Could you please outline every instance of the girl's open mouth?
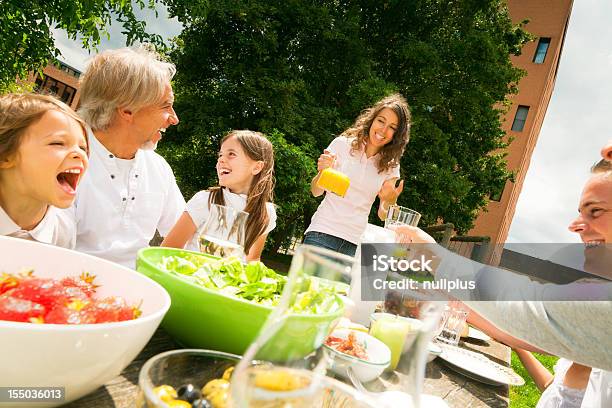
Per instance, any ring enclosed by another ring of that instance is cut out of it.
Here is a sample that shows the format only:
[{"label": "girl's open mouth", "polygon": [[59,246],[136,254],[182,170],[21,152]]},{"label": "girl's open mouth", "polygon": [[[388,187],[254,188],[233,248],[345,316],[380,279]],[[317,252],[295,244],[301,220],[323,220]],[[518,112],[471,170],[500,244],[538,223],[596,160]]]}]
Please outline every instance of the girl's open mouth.
[{"label": "girl's open mouth", "polygon": [[77,168],[73,169],[69,169],[65,171],[58,174],[57,176],[57,180],[61,188],[67,193],[71,195],[76,194],[76,188],[78,184],[81,174],[82,170]]}]

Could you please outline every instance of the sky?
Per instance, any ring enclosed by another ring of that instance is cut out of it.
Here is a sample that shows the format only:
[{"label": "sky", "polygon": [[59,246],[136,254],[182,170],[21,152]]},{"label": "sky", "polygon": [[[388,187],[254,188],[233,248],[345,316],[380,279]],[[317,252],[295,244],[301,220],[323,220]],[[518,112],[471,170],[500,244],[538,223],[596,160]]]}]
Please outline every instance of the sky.
[{"label": "sky", "polygon": [[[568,231],[567,227],[576,215],[581,190],[589,174],[589,167],[599,159],[599,150],[607,140],[612,139],[612,26],[612,2],[608,0],[575,0],[555,86],[512,222],[507,243],[550,243],[579,242],[578,235]],[[144,17],[148,30],[169,38],[180,33],[182,25],[175,19],[168,19],[167,10],[162,6],[158,6],[159,18],[155,18],[152,11],[139,11],[139,17]],[[56,44],[63,54],[62,60],[82,71],[90,55],[80,47],[80,43],[68,39],[64,32],[55,32]],[[111,36],[109,41],[103,40],[100,50],[124,47],[125,39],[118,24],[113,24],[109,29]],[[528,245],[523,249],[516,246],[512,249],[529,253]]]},{"label": "sky", "polygon": [[612,22],[612,3],[608,0],[576,0],[573,7],[554,90],[516,209],[507,242],[522,243],[547,243],[580,242],[578,235],[569,231],[566,226],[575,218],[582,188],[589,175],[590,166],[600,159],[599,151],[606,141],[612,139]]},{"label": "sky", "polygon": [[[137,7],[134,7],[136,18],[146,21],[146,30],[151,33],[159,34],[166,40],[179,34],[182,30],[182,26],[176,18],[170,19],[165,5],[158,4],[156,8],[158,12],[158,18],[155,17],[155,12],[149,9],[141,10]],[[83,72],[90,58],[95,52],[90,53],[81,47],[81,42],[69,39],[64,30],[53,30],[56,45],[63,55],[59,59],[65,62]],[[120,48],[125,46],[126,37],[121,32],[123,28],[120,23],[113,22],[108,29],[110,35],[109,39],[103,38],[98,48],[99,51]]]}]

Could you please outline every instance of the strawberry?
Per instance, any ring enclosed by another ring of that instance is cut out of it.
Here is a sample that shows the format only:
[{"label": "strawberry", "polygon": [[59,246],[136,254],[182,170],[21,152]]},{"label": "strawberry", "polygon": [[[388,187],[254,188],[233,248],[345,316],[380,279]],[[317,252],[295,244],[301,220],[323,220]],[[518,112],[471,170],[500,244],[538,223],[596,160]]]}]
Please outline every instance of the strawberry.
[{"label": "strawberry", "polygon": [[45,323],[56,324],[92,324],[96,322],[96,319],[94,315],[86,310],[84,310],[89,301],[87,303],[80,300],[75,300],[66,305],[56,305],[45,317]]},{"label": "strawberry", "polygon": [[29,300],[33,302],[38,303],[44,306],[46,310],[51,310],[57,305],[66,305],[76,299],[84,301],[90,301],[89,297],[81,288],[73,286],[69,287],[65,287],[57,280],[45,278],[29,278],[21,281],[17,287],[7,292],[10,296],[21,299]]},{"label": "strawberry", "polygon": [[85,312],[90,312],[94,314],[96,318],[96,323],[113,322],[136,319],[141,313],[139,308],[130,306],[127,303],[122,297],[108,297],[99,300],[95,300],[84,308]]},{"label": "strawberry", "polygon": [[31,272],[16,275],[4,274],[0,275],[0,320],[28,321],[36,323],[73,324],[87,324],[131,320],[140,316],[141,312],[139,308],[130,306],[121,297],[110,297],[98,300],[93,298],[98,286],[93,283],[95,276],[85,273],[77,277],[67,277],[60,280],[54,279],[33,277]]},{"label": "strawberry", "polygon": [[6,293],[15,298],[27,300],[43,305],[46,310],[51,310],[56,304],[66,300],[67,296],[63,287],[57,280],[46,278],[29,278],[21,281],[18,286],[10,290]]},{"label": "strawberry", "polygon": [[2,273],[0,276],[0,295],[18,286],[21,281],[25,279],[31,278],[34,271],[30,270],[19,274],[12,274]]},{"label": "strawberry", "polygon": [[31,278],[20,281],[17,286],[6,293],[15,298],[31,301],[43,305],[46,309],[50,309],[55,301],[54,299],[54,295],[61,287],[58,283],[52,279],[46,278]]},{"label": "strawberry", "polygon": [[45,308],[41,305],[28,300],[16,298],[6,295],[0,295],[0,320],[5,320],[21,322],[43,322],[40,319],[45,315]]},{"label": "strawberry", "polygon": [[91,275],[87,272],[83,272],[79,277],[66,277],[61,280],[61,284],[65,287],[75,287],[80,289],[91,299],[100,285],[94,285],[95,275]]}]

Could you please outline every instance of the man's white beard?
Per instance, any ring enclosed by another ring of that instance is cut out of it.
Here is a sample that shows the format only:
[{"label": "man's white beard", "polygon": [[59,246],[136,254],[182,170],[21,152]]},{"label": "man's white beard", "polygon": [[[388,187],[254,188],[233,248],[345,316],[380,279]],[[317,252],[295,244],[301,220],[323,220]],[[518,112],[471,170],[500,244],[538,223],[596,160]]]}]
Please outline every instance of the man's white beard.
[{"label": "man's white beard", "polygon": [[157,147],[158,142],[154,142],[150,140],[149,140],[142,145],[141,145],[140,149],[143,150],[154,151]]}]

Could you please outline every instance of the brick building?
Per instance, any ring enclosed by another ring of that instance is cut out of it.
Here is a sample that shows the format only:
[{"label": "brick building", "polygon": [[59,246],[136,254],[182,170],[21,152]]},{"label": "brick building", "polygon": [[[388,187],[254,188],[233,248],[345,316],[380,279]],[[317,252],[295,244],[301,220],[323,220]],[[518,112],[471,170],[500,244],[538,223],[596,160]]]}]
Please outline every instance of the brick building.
[{"label": "brick building", "polygon": [[52,94],[56,96],[61,100],[76,110],[79,99],[78,83],[81,72],[67,64],[56,60],[56,64],[50,64],[43,69],[44,76],[42,77],[36,73],[32,73],[28,78],[28,82],[34,83],[38,92]]},{"label": "brick building", "polygon": [[[491,237],[491,244],[505,243],[516,206],[554,87],[572,7],[574,0],[508,0],[508,7],[512,20],[516,23],[526,19],[530,20],[525,29],[536,37],[535,41],[525,45],[520,56],[512,56],[512,63],[528,72],[519,83],[519,94],[512,96],[512,105],[506,115],[503,127],[507,135],[514,138],[508,149],[507,166],[516,173],[514,182],[507,181],[503,191],[492,192],[491,199],[486,212],[482,212],[477,219],[474,227],[467,235]],[[501,254],[493,254],[493,262],[497,263]]]}]

